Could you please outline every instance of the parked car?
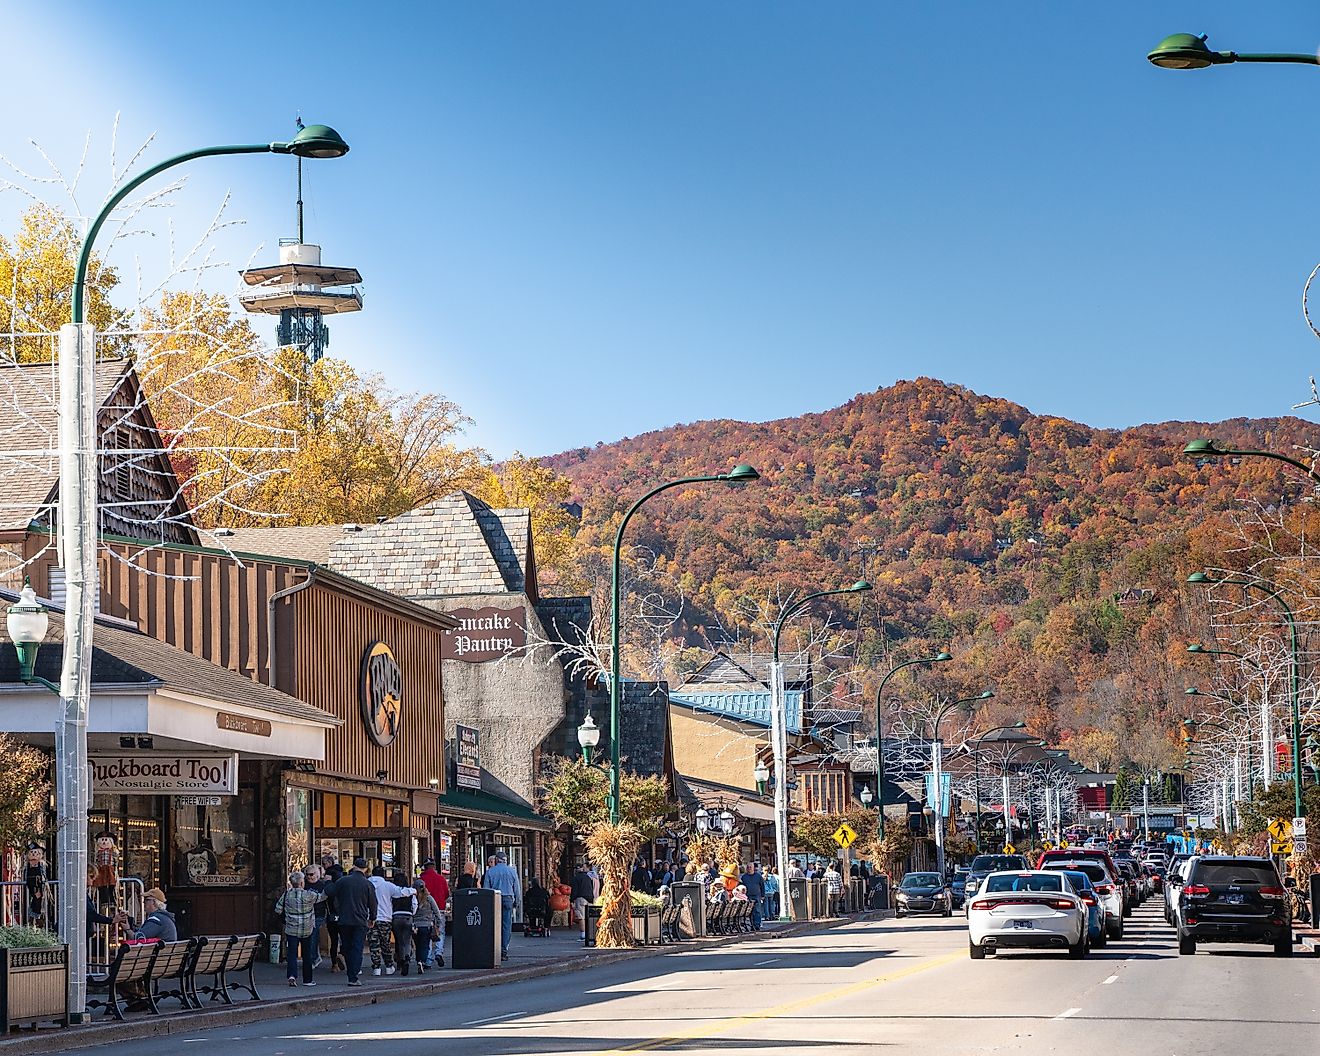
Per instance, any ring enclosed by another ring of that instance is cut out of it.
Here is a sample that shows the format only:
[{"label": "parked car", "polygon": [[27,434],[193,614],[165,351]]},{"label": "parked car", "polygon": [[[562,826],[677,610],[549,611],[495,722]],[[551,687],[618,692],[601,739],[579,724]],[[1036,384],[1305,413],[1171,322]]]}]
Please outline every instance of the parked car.
[{"label": "parked car", "polygon": [[1133,909],[1144,901],[1144,886],[1141,881],[1135,863],[1130,859],[1119,858],[1115,862],[1127,892],[1127,902],[1124,911],[1125,915],[1130,915]]},{"label": "parked car", "polygon": [[1114,860],[1107,850],[1087,847],[1049,850],[1042,853],[1036,867],[1042,869],[1047,861],[1070,861],[1097,860],[1103,863],[1122,891],[1124,900],[1124,916],[1129,915],[1131,911],[1127,887]]},{"label": "parked car", "polygon": [[1291,956],[1293,951],[1291,902],[1288,889],[1295,885],[1292,877],[1282,880],[1272,859],[1263,857],[1209,855],[1193,857],[1189,862],[1179,896],[1178,927],[1179,955],[1194,955],[1198,944],[1206,942],[1239,942],[1272,944],[1275,956]]},{"label": "parked car", "polygon": [[916,913],[936,913],[946,917],[952,915],[952,893],[939,872],[912,872],[905,875],[896,891],[895,900],[896,916],[901,917]]},{"label": "parked car", "polygon": [[1093,889],[1099,898],[1104,917],[1107,938],[1121,940],[1124,934],[1123,913],[1123,897],[1121,885],[1104,863],[1096,859],[1080,859],[1076,860],[1052,859],[1044,864],[1044,870],[1065,872],[1072,871],[1082,872],[1090,879]]},{"label": "parked car", "polygon": [[1082,958],[1088,950],[1088,910],[1081,897],[1074,891],[1064,875],[1057,871],[994,872],[989,875],[969,903],[969,956],[978,960],[1002,948],[1064,948],[1072,958]]},{"label": "parked car", "polygon": [[1176,915],[1180,890],[1183,880],[1183,872],[1190,856],[1178,854],[1171,861],[1165,875],[1165,881],[1163,894],[1164,904],[1164,915],[1166,922],[1172,925],[1176,925]]}]

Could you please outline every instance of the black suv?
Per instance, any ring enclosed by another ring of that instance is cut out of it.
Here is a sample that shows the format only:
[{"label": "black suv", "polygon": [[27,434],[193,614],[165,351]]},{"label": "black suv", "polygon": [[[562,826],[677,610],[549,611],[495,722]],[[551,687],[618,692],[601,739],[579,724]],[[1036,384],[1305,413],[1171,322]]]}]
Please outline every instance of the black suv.
[{"label": "black suv", "polygon": [[1180,955],[1192,955],[1200,942],[1239,942],[1272,944],[1275,956],[1292,956],[1291,901],[1286,888],[1293,886],[1291,878],[1284,884],[1271,858],[1238,856],[1197,856],[1189,862],[1179,895],[1178,934]]}]

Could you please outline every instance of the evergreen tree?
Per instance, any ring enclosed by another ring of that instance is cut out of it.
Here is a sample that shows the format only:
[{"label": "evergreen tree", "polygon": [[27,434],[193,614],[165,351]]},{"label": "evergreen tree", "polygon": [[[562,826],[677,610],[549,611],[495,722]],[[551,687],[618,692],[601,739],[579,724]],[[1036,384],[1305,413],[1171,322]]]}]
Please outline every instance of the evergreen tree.
[{"label": "evergreen tree", "polygon": [[1121,765],[1116,775],[1114,786],[1112,806],[1113,810],[1126,810],[1130,804],[1132,791],[1130,774],[1129,776],[1126,765]]}]

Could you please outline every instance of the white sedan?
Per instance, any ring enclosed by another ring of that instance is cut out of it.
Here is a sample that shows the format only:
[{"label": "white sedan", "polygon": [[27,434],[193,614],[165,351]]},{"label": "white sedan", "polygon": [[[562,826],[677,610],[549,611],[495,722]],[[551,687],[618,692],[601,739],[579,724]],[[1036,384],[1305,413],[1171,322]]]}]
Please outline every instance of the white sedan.
[{"label": "white sedan", "polygon": [[981,959],[1001,948],[1066,948],[1070,957],[1082,958],[1088,950],[1087,906],[1065,877],[1057,872],[1025,870],[989,874],[968,906],[969,950],[972,959]]}]

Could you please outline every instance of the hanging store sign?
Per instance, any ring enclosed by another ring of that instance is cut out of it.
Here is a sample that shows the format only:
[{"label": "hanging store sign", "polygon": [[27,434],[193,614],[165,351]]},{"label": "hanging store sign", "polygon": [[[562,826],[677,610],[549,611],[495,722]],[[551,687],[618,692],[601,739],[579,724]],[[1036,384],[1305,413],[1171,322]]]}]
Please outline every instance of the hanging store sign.
[{"label": "hanging store sign", "polygon": [[480,775],[481,768],[480,751],[480,735],[477,729],[457,724],[455,739],[455,783],[457,787],[480,791],[481,786]]},{"label": "hanging store sign", "polygon": [[525,614],[521,607],[504,609],[487,607],[478,609],[460,608],[450,610],[447,614],[458,621],[458,627],[442,632],[441,659],[480,663],[499,659],[526,645]]},{"label": "hanging store sign", "polygon": [[226,755],[181,755],[153,752],[148,753],[99,754],[90,756],[89,763],[93,779],[93,791],[99,793],[181,795],[235,795],[237,791],[238,753]]},{"label": "hanging store sign", "polygon": [[374,642],[364,653],[361,665],[359,695],[361,717],[369,736],[378,746],[388,746],[397,738],[401,722],[402,684],[401,671],[390,648],[382,642]]},{"label": "hanging store sign", "polygon": [[230,713],[221,711],[216,713],[216,728],[231,732],[240,732],[257,736],[268,737],[272,736],[272,723],[268,720]]}]

